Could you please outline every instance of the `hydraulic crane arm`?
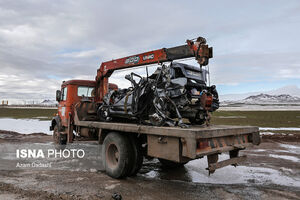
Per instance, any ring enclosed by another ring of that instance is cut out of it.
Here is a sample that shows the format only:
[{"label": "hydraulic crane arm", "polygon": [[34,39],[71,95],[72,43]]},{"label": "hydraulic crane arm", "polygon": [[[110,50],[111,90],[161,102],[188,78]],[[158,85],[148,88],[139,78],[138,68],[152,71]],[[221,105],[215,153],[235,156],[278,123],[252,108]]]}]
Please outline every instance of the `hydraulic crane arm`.
[{"label": "hydraulic crane arm", "polygon": [[135,55],[122,58],[105,62],[102,63],[100,67],[97,71],[96,82],[96,101],[101,102],[103,97],[108,91],[108,79],[115,70],[130,68],[140,66],[164,62],[193,57],[197,60],[200,66],[204,66],[208,64],[209,58],[212,58],[212,47],[208,47],[206,44],[206,40],[202,37],[198,37],[196,41],[191,40],[187,40],[187,44],[170,48],[164,48]]}]

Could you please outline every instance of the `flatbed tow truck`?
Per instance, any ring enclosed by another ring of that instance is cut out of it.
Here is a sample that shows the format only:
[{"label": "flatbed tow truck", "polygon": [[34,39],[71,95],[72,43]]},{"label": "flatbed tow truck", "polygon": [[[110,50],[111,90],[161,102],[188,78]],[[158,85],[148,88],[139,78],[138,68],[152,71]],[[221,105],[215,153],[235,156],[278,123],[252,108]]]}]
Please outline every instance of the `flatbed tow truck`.
[{"label": "flatbed tow truck", "polygon": [[[208,165],[207,169],[209,173],[213,173],[216,169],[231,165],[235,166],[240,162],[246,159],[246,156],[239,156],[239,151],[251,146],[260,144],[260,137],[258,127],[248,126],[200,125],[191,125],[187,128],[173,127],[164,127],[122,122],[101,122],[97,116],[97,109],[103,100],[104,95],[110,90],[117,89],[115,84],[108,83],[109,76],[116,70],[157,63],[192,57],[195,57],[200,65],[206,65],[212,56],[212,49],[207,45],[200,42],[204,38],[198,38],[196,42],[187,39],[187,45],[161,49],[102,63],[97,72],[96,80],[71,80],[62,83],[61,90],[56,91],[56,98],[59,103],[57,116],[54,117],[51,123],[50,130],[53,130],[53,137],[55,142],[62,145],[73,142],[78,137],[83,137],[92,140],[98,140],[99,144],[102,144],[102,157],[106,173],[110,176],[116,178],[122,178],[135,175],[139,171],[142,166],[144,157],[158,158],[164,167],[177,167],[182,166],[190,160],[207,157]],[[218,162],[218,155],[222,153],[229,153],[229,159]]]}]

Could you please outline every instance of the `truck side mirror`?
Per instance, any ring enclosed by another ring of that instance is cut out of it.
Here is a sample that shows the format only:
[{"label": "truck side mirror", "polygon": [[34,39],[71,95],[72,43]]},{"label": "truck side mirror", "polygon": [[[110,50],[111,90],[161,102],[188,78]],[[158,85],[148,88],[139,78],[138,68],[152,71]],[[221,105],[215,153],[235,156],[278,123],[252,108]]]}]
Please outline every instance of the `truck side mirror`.
[{"label": "truck side mirror", "polygon": [[61,92],[62,91],[58,90],[56,92],[56,101],[59,101],[57,102],[61,101]]}]

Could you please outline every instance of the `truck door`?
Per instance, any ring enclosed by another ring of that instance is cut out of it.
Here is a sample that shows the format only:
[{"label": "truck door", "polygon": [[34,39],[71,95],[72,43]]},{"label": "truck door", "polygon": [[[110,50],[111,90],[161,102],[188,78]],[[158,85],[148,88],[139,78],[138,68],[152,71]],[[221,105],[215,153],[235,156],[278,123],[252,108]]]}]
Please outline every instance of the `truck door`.
[{"label": "truck door", "polygon": [[63,126],[67,126],[68,118],[68,116],[69,118],[68,113],[70,109],[70,106],[67,105],[68,88],[68,87],[67,85],[66,87],[62,88],[61,93],[62,97],[61,95],[61,102],[60,100],[58,107],[59,113],[60,119],[61,117],[62,124]]}]

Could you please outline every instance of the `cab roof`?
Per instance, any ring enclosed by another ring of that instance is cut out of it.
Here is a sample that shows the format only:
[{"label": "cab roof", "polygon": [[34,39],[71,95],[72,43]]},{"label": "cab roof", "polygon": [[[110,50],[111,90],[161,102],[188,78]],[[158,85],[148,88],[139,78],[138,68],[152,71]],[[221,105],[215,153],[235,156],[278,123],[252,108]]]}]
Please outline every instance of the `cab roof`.
[{"label": "cab roof", "polygon": [[63,87],[69,85],[77,85],[86,86],[95,87],[96,83],[96,81],[88,80],[69,80],[67,81],[63,81],[62,85]]},{"label": "cab roof", "polygon": [[[66,87],[68,85],[78,85],[82,86],[95,87],[96,85],[96,81],[88,80],[67,80],[69,81],[65,81],[62,83],[62,87]],[[118,89],[118,86],[116,84],[110,83],[109,84],[109,89]]]}]

